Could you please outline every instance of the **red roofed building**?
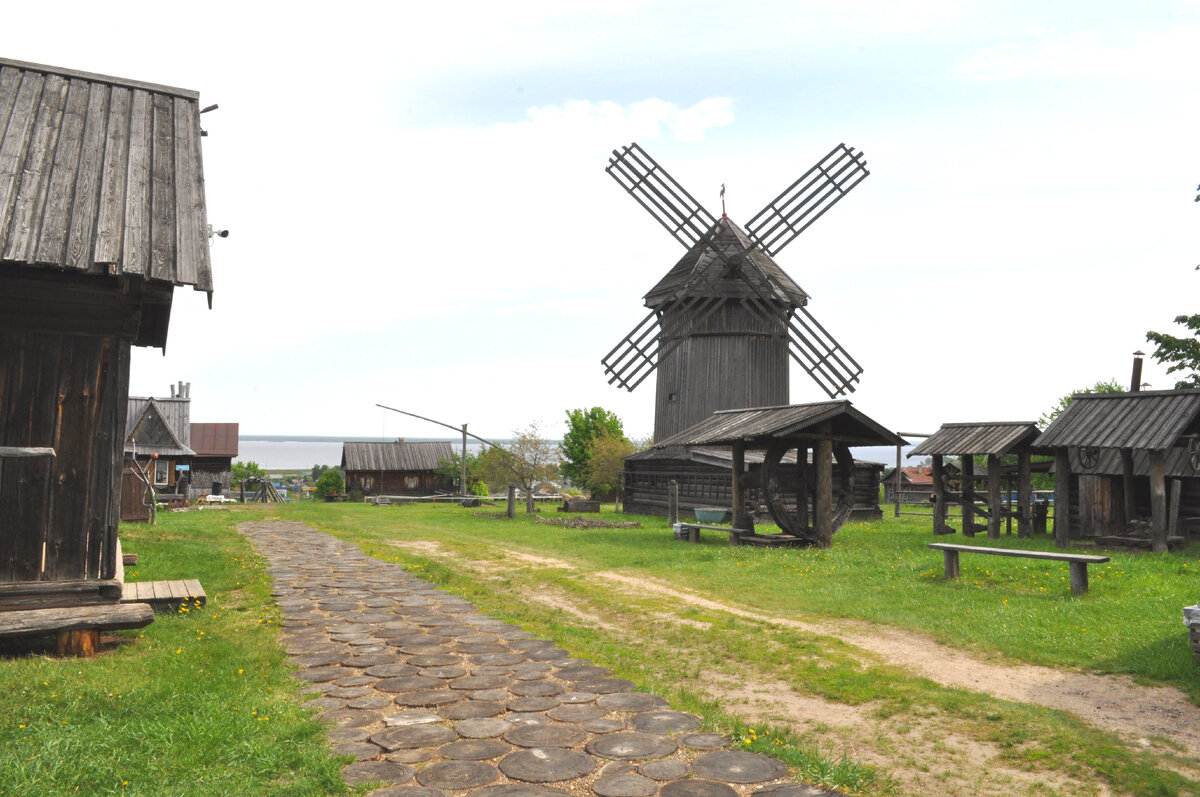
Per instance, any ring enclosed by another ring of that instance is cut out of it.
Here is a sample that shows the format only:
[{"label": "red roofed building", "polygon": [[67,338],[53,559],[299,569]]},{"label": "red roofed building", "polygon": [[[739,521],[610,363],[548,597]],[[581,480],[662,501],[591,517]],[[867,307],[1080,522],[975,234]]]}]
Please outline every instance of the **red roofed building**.
[{"label": "red roofed building", "polygon": [[[924,503],[929,501],[933,490],[933,477],[932,466],[912,466],[900,468],[900,499],[902,503]],[[882,475],[881,482],[884,486],[885,494],[884,503],[890,503],[895,501],[895,467]]]}]

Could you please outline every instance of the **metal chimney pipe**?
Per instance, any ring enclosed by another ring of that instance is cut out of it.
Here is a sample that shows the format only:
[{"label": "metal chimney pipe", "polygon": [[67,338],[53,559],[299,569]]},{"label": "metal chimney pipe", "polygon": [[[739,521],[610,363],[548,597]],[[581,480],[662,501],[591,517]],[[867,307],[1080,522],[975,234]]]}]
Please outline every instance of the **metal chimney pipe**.
[{"label": "metal chimney pipe", "polygon": [[1140,392],[1142,381],[1142,367],[1144,354],[1141,350],[1133,352],[1133,363],[1130,392]]},{"label": "metal chimney pipe", "polygon": [[183,397],[190,399],[190,393],[191,383],[187,381],[186,385],[185,396]]},{"label": "metal chimney pipe", "polygon": [[173,383],[170,387],[170,390],[171,398],[175,398],[176,394],[176,387]]}]

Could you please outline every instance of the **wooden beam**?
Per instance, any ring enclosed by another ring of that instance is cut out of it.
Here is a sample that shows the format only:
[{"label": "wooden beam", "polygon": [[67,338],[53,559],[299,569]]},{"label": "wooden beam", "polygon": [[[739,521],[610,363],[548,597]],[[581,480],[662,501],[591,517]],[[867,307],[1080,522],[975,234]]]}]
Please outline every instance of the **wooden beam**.
[{"label": "wooden beam", "polygon": [[0,446],[0,458],[26,458],[55,457],[56,453],[53,447],[4,446],[3,446]]},{"label": "wooden beam", "polygon": [[1032,497],[1031,460],[1030,453],[1026,451],[1018,454],[1018,538],[1032,538]]},{"label": "wooden beam", "polygon": [[960,502],[963,534],[967,536],[973,537],[975,533],[974,478],[974,461],[971,455],[965,454],[960,456],[961,464],[961,498]]},{"label": "wooden beam", "polygon": [[808,445],[798,444],[797,449],[797,501],[796,514],[797,528],[802,530],[807,529],[810,524],[809,511],[808,478],[809,467],[808,462]]},{"label": "wooden beam", "polygon": [[[732,460],[731,467],[732,489],[732,503],[733,527],[738,528],[748,528],[743,487],[741,478],[745,467],[745,445],[743,441],[737,441],[732,444]],[[731,535],[731,544],[737,544]]]},{"label": "wooden beam", "polygon": [[1120,454],[1122,469],[1122,480],[1124,519],[1125,529],[1128,530],[1136,517],[1136,504],[1134,488],[1135,472],[1132,449],[1121,449]]},{"label": "wooden beam", "polygon": [[0,612],[0,637],[34,635],[73,631],[126,629],[143,627],[154,620],[154,610],[146,603],[115,604],[39,609]]},{"label": "wooden beam", "polygon": [[1152,551],[1156,553],[1164,553],[1168,552],[1167,537],[1167,527],[1168,515],[1165,475],[1165,457],[1163,451],[1151,451],[1149,459],[1149,474],[1150,478],[1152,518],[1151,527]]},{"label": "wooden beam", "polygon": [[947,511],[945,489],[945,469],[942,455],[933,455],[932,461],[933,495],[934,499],[933,532],[935,535],[954,533],[946,524]]},{"label": "wooden beam", "polygon": [[833,470],[833,439],[825,438],[818,441],[814,449],[815,485],[815,517],[814,532],[820,547],[829,547],[832,541],[833,527],[833,497],[832,492]]},{"label": "wooden beam", "polygon": [[1054,535],[1056,547],[1064,548],[1069,545],[1070,533],[1070,488],[1071,474],[1068,448],[1056,450],[1055,457],[1056,466],[1055,493]]},{"label": "wooden beam", "polygon": [[990,453],[987,458],[988,476],[988,505],[990,514],[988,521],[988,538],[999,539],[1002,513],[1002,478],[1000,474],[1000,457]]}]

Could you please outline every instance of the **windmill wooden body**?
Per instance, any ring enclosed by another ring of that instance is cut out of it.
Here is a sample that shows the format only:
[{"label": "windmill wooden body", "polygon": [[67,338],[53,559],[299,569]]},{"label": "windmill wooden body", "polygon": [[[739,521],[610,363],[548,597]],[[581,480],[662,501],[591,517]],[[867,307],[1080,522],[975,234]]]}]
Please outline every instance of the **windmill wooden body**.
[{"label": "windmill wooden body", "polygon": [[773,257],[869,174],[862,155],[841,143],[751,219],[744,229],[725,217],[715,218],[635,143],[612,153],[607,171],[689,251],[644,298],[650,312],[602,361],[610,382],[632,391],[657,370],[657,389],[654,438],[661,441],[720,410],[789,404],[789,359],[798,362],[831,399],[853,391],[863,369],[807,310],[809,296],[777,264]]}]

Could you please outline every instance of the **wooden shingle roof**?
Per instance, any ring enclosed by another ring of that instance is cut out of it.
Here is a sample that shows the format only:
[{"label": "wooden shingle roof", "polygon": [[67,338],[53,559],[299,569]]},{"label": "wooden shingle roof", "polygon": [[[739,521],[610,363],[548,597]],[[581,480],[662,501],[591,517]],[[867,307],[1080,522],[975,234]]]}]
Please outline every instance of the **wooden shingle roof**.
[{"label": "wooden shingle roof", "polygon": [[764,446],[774,439],[795,435],[824,436],[817,428],[828,424],[833,438],[851,445],[905,445],[904,440],[853,407],[847,399],[806,404],[718,411],[704,420],[658,443],[653,447],[727,445],[740,441]]},{"label": "wooden shingle roof", "polygon": [[112,276],[125,275],[213,292],[200,139],[198,92],[0,58],[0,263]]},{"label": "wooden shingle roof", "polygon": [[197,456],[214,457],[237,457],[239,441],[239,423],[190,423],[190,446],[195,452]]},{"label": "wooden shingle roof", "polygon": [[[700,282],[709,286],[698,295],[737,297],[754,295],[747,285],[737,276],[722,277],[721,273],[726,269],[725,262],[702,240],[691,248],[676,264],[644,297],[645,305],[652,308],[661,306],[680,297],[681,292],[691,283]],[[789,277],[771,257],[752,245],[746,233],[730,220],[724,218],[718,221],[713,233],[716,243],[728,256],[743,257],[751,261],[768,281],[777,300],[791,307],[800,307],[807,304],[808,294]]]},{"label": "wooden shingle roof", "polygon": [[1170,390],[1121,393],[1100,393],[1076,394],[1070,403],[1042,434],[1037,443],[1038,448],[1046,449],[1077,446],[1120,449],[1165,450],[1177,445],[1182,434],[1200,432],[1200,390]]},{"label": "wooden shingle roof", "polygon": [[982,423],[944,423],[940,429],[909,452],[909,456],[946,455],[1005,455],[1029,446],[1038,436],[1038,428],[1035,422],[986,422]]},{"label": "wooden shingle roof", "polygon": [[454,453],[451,443],[446,441],[425,442],[345,442],[343,446],[342,467],[343,471],[431,471],[436,469],[440,461],[452,459]]}]

